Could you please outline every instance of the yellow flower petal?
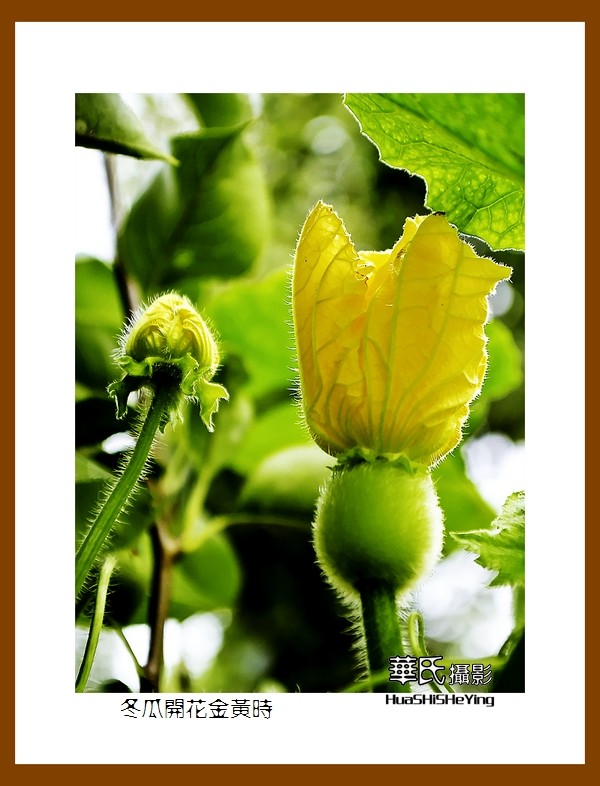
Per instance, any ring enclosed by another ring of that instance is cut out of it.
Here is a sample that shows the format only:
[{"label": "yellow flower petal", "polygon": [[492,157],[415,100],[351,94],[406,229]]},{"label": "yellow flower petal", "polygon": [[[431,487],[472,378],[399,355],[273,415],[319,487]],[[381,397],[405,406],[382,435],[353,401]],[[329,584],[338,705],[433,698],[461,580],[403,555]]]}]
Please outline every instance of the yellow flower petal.
[{"label": "yellow flower petal", "polygon": [[403,236],[390,252],[357,252],[343,223],[331,207],[319,201],[306,220],[296,249],[293,279],[293,313],[304,410],[308,425],[318,445],[334,455],[357,449],[370,456],[401,457],[430,466],[458,445],[470,403],[482,387],[486,364],[484,324],[487,318],[487,297],[499,281],[508,278],[512,270],[489,259],[478,257],[470,246],[459,239],[457,232],[440,213],[406,220]]}]

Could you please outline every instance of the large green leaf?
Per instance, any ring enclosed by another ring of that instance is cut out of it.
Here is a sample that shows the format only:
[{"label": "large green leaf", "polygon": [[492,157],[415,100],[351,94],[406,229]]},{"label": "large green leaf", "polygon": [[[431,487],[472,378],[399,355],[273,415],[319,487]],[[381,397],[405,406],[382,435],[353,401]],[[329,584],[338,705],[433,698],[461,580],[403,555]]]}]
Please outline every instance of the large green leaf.
[{"label": "large green leaf", "polygon": [[269,212],[268,196],[262,169],[242,138],[245,123],[234,127],[215,128],[177,137],[172,140],[173,151],[180,162],[180,167],[163,169],[133,206],[120,235],[120,253],[127,269],[141,284],[147,295],[177,284],[178,280],[198,276],[227,277],[240,274],[248,270],[260,253],[266,236]]},{"label": "large green leaf", "polygon": [[281,270],[260,281],[241,281],[233,282],[213,297],[212,301],[207,304],[205,310],[217,330],[224,353],[239,355],[250,377],[248,392],[254,397],[289,388],[294,376],[293,367],[292,337],[290,327],[288,276],[286,270]]},{"label": "large green leaf", "polygon": [[241,587],[241,570],[234,551],[225,535],[220,535],[211,538],[195,551],[183,555],[174,569],[172,592],[172,616],[183,617],[195,612],[232,606]]},{"label": "large green leaf", "polygon": [[118,94],[104,94],[78,93],[75,98],[75,145],[101,150],[105,152],[122,154],[143,159],[160,159],[176,165],[176,159],[164,152],[148,138],[137,116]]},{"label": "large green leaf", "polygon": [[488,365],[484,383],[481,393],[471,406],[471,412],[467,426],[469,433],[474,433],[481,425],[487,416],[492,402],[501,400],[521,387],[523,383],[523,355],[510,330],[500,319],[493,319],[485,328],[488,339],[487,349],[488,357]]},{"label": "large green leaf", "polygon": [[457,548],[457,543],[449,534],[469,530],[489,528],[495,516],[494,510],[483,500],[474,484],[465,474],[465,467],[461,452],[457,449],[435,468],[432,473],[444,515],[444,526],[446,534],[444,542],[444,554],[449,553]]},{"label": "large green leaf", "polygon": [[315,509],[320,489],[331,473],[331,469],[336,463],[335,459],[313,444],[285,449],[269,456],[259,463],[248,479],[242,491],[241,502],[245,508],[262,511],[274,511],[290,513],[307,513],[311,516]]},{"label": "large green leaf", "polygon": [[489,586],[508,585],[524,587],[525,577],[525,535],[524,531],[525,509],[524,492],[517,492],[508,497],[499,516],[493,521],[494,528],[491,530],[457,533],[451,535],[464,548],[479,555],[476,561],[484,567],[498,573]]},{"label": "large green leaf", "polygon": [[216,126],[220,127],[233,125],[250,120],[252,116],[252,111],[248,95],[236,93],[190,93],[184,95],[205,127]]},{"label": "large green leaf", "polygon": [[357,118],[364,133],[379,149],[381,159],[387,164],[422,176],[427,182],[427,204],[432,210],[445,212],[449,220],[462,232],[480,237],[495,249],[524,248],[524,94],[346,94],[345,103]]},{"label": "large green leaf", "polygon": [[90,390],[105,392],[106,386],[116,377],[118,372],[112,360],[112,354],[117,346],[117,341],[124,319],[124,313],[120,302],[112,268],[108,265],[95,259],[86,258],[77,261],[75,272],[75,321],[76,379]]},{"label": "large green leaf", "polygon": [[521,386],[523,382],[523,357],[510,329],[498,319],[494,319],[485,328],[488,339],[487,350],[489,358],[487,371],[481,397],[489,402],[499,400],[503,398]]},{"label": "large green leaf", "polygon": [[314,444],[311,439],[307,428],[302,424],[300,409],[291,399],[286,402],[270,408],[255,419],[247,430],[242,443],[230,458],[231,466],[242,475],[249,475],[262,460],[283,449]]}]

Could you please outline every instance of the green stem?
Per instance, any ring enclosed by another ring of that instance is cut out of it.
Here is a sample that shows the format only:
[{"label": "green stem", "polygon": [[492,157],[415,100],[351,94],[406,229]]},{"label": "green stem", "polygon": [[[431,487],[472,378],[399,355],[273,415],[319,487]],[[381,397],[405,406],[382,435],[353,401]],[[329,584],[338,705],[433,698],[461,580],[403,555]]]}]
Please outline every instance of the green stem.
[{"label": "green stem", "polygon": [[124,633],[122,627],[109,615],[108,620],[112,628],[118,636],[131,658],[133,662],[138,677],[143,676],[143,668],[139,662],[129,642]]},{"label": "green stem", "polygon": [[[408,641],[412,655],[421,658],[430,658],[425,643],[424,624],[422,615],[418,612],[412,612],[409,616],[407,621]],[[436,693],[440,693],[444,692],[434,678],[429,684],[432,691]],[[444,689],[450,693],[455,693],[452,687],[447,680],[444,684]]]},{"label": "green stem", "polygon": [[88,638],[76,682],[76,692],[83,693],[87,684],[93,663],[102,627],[105,609],[107,593],[111,575],[116,564],[116,558],[110,554],[105,560],[100,571],[96,600]]},{"label": "green stem", "polygon": [[[405,656],[394,589],[389,585],[382,583],[372,583],[360,589],[363,622],[369,669],[372,676],[389,668],[389,657]],[[397,681],[383,683],[374,686],[374,692],[411,692],[409,683],[403,685]]]},{"label": "green stem", "polygon": [[197,550],[213,537],[229,527],[235,525],[273,526],[278,527],[280,526],[303,530],[307,530],[308,526],[306,520],[273,515],[266,515],[250,512],[245,514],[233,514],[214,517],[197,532],[192,532],[191,527],[183,533],[181,544],[182,551],[188,552]]},{"label": "green stem", "polygon": [[80,546],[76,556],[76,595],[80,592],[91,568],[117,518],[128,501],[143,470],[149,457],[155,434],[172,399],[172,392],[167,386],[155,389],[151,404],[132,453],[123,471],[116,484]]},{"label": "green stem", "polygon": [[412,612],[409,616],[407,622],[408,641],[412,655],[419,657],[428,657],[428,653],[425,644],[423,619],[420,613],[416,612]]}]

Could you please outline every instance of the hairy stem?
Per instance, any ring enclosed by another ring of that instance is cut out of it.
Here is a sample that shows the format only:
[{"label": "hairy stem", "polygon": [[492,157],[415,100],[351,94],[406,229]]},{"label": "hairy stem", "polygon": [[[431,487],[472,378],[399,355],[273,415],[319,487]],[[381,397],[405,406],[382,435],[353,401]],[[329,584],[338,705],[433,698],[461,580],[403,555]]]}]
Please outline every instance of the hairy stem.
[{"label": "hairy stem", "polygon": [[100,571],[95,605],[88,638],[76,682],[76,692],[84,692],[88,681],[102,628],[109,582],[116,563],[116,558],[110,554],[104,562]]},{"label": "hairy stem", "polygon": [[171,400],[172,393],[167,387],[156,389],[149,409],[133,450],[123,471],[97,517],[88,531],[77,552],[76,559],[76,579],[75,592],[79,594],[96,558],[117,518],[131,495],[149,457],[155,435]]},{"label": "hairy stem", "polygon": [[[364,632],[365,636],[369,669],[372,678],[389,668],[389,658],[404,655],[398,611],[393,587],[383,583],[372,583],[362,587],[360,591]],[[410,685],[389,681],[383,684],[378,682],[373,688],[374,692],[410,692]]]}]

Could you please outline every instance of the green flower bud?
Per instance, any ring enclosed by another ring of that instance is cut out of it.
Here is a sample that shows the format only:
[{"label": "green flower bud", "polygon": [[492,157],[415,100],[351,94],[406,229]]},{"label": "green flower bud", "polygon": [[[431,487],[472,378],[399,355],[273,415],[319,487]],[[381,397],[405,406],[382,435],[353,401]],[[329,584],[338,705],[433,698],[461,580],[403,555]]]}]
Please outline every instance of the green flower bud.
[{"label": "green flower bud", "polygon": [[443,516],[430,474],[425,468],[413,466],[409,469],[387,461],[363,462],[334,471],[321,493],[314,529],[314,539],[318,560],[333,587],[348,598],[357,599],[362,588],[375,584],[389,586],[398,594],[410,590],[429,573],[439,558],[443,539]]},{"label": "green flower bud", "polygon": [[168,293],[154,299],[147,307],[139,310],[121,336],[119,349],[115,356],[115,360],[125,373],[121,380],[109,386],[109,393],[116,399],[119,418],[125,416],[128,393],[145,385],[164,384],[167,379],[174,385],[174,392],[199,402],[202,418],[209,431],[213,431],[212,415],[217,411],[220,399],[228,399],[228,393],[223,386],[210,382],[216,371],[219,363],[219,353],[217,344],[209,328],[188,298],[175,293]]},{"label": "green flower bud", "polygon": [[154,300],[132,323],[126,335],[124,353],[139,362],[153,357],[169,362],[185,359],[188,354],[195,360],[198,368],[214,374],[219,362],[219,354],[217,345],[207,325],[188,299],[174,293],[168,293]]}]

